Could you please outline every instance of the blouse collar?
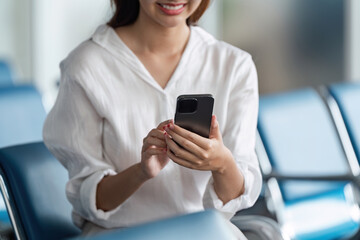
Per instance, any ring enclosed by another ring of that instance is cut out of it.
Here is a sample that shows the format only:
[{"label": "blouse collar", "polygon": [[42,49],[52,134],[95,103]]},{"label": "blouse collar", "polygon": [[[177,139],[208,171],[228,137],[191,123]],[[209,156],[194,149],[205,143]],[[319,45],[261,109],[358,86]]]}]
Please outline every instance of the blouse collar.
[{"label": "blouse collar", "polygon": [[181,76],[185,69],[184,68],[190,61],[188,60],[194,49],[200,43],[200,39],[196,36],[198,31],[197,27],[190,26],[190,35],[189,39],[179,63],[169,81],[164,89],[158,84],[145,67],[142,63],[137,57],[130,49],[121,39],[116,33],[114,29],[108,25],[104,24],[99,26],[95,32],[92,37],[92,41],[93,41],[105,49],[111,54],[119,60],[128,65],[128,67],[133,69],[141,78],[149,83],[162,92],[171,87],[177,79]]}]

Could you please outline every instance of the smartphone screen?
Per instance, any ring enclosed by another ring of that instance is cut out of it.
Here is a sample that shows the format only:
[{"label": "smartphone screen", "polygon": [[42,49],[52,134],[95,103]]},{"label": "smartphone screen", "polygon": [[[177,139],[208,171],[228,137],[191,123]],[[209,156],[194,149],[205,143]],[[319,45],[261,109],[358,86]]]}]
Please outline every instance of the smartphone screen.
[{"label": "smartphone screen", "polygon": [[212,115],[213,111],[214,99],[211,94],[200,94],[196,95],[180,95],[177,99],[177,103],[175,117],[175,124],[181,127],[198,134],[201,136],[208,138],[209,136],[211,124]]}]

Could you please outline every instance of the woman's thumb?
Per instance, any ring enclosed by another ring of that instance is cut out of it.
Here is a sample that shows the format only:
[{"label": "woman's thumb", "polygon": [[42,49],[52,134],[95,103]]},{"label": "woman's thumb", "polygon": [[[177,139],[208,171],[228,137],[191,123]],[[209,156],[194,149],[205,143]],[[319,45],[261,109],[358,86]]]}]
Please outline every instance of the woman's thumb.
[{"label": "woman's thumb", "polygon": [[213,115],[212,118],[211,124],[209,137],[210,139],[213,138],[221,138],[221,135],[218,122],[215,115]]}]

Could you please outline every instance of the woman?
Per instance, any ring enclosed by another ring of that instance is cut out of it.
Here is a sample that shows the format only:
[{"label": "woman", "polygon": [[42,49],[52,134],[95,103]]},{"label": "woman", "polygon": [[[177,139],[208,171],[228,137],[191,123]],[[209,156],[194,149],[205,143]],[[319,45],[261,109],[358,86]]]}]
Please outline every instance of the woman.
[{"label": "woman", "polygon": [[[217,40],[200,28],[193,26],[208,7],[210,0],[113,0],[116,11],[109,23],[98,28],[91,39],[78,46],[60,65],[62,76],[58,98],[46,121],[43,132],[45,144],[69,171],[69,181],[66,188],[66,194],[73,207],[73,221],[88,234],[111,228],[119,228],[180,214],[203,210],[205,208],[216,208],[230,219],[237,211],[252,206],[259,194],[261,186],[261,177],[254,149],[258,101],[256,70],[250,55],[243,51]],[[209,138],[204,138],[179,127],[173,123],[177,95],[211,93],[215,98],[214,113]],[[184,147],[179,147],[175,141]]]}]

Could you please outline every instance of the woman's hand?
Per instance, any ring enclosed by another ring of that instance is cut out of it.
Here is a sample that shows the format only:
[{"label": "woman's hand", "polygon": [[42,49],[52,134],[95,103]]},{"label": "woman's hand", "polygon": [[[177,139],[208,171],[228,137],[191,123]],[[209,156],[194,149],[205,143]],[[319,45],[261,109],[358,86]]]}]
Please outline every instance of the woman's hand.
[{"label": "woman's hand", "polygon": [[[162,123],[156,128],[151,130],[148,135],[144,138],[141,156],[141,162],[133,165],[118,174],[104,177],[97,186],[96,199],[97,208],[105,211],[109,211],[114,209],[125,201],[145,182],[149,179],[155,177],[166,165],[170,161],[166,154],[166,144],[164,136],[165,130],[164,132],[165,127],[172,123],[172,119]],[[121,188],[121,192],[117,190]]]},{"label": "woman's hand", "polygon": [[167,155],[175,162],[185,167],[198,170],[207,170],[220,173],[224,172],[228,162],[233,161],[232,155],[228,148],[223,143],[218,123],[214,115],[212,119],[209,138],[205,138],[171,123],[170,126],[165,128],[166,133],[165,137],[168,148]]},{"label": "woman's hand", "polygon": [[165,139],[164,133],[165,133],[164,129],[174,123],[172,120],[168,120],[159,124],[157,128],[152,129],[149,133],[143,140],[143,144],[141,158],[141,167],[142,171],[147,179],[153,178],[158,175],[160,171],[164,168],[169,161],[169,159],[166,154],[167,149],[167,145]]},{"label": "woman's hand", "polygon": [[178,164],[191,169],[212,171],[215,191],[224,204],[244,193],[244,178],[242,174],[238,169],[231,152],[223,143],[222,136],[220,132],[218,123],[215,116],[213,116],[211,126],[209,138],[205,138],[198,135],[171,123],[170,126],[165,128],[166,133],[165,138],[168,149],[167,152],[168,157]]}]

